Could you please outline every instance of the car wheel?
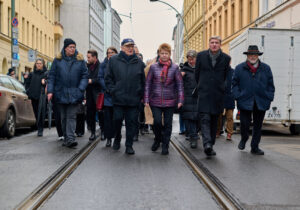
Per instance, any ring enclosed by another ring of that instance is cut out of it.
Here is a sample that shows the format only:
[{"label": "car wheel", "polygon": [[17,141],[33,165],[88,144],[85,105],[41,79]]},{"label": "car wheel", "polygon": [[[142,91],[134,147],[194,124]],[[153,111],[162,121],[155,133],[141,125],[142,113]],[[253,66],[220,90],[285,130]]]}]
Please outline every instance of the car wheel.
[{"label": "car wheel", "polygon": [[15,134],[16,123],[15,120],[15,115],[14,113],[10,108],[7,112],[6,116],[6,120],[3,126],[2,130],[5,137],[10,138],[14,136]]}]

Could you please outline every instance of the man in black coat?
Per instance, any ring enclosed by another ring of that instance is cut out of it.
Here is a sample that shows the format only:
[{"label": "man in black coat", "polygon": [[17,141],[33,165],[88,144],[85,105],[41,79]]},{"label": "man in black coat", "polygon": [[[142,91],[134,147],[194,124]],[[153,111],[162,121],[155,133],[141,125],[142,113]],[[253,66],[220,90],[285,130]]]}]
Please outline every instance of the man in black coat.
[{"label": "man in black coat", "polygon": [[221,38],[217,36],[209,38],[209,49],[198,53],[196,63],[195,78],[197,83],[198,99],[198,109],[201,127],[204,150],[207,156],[211,156],[216,155],[215,151],[213,150],[213,146],[215,143],[218,115],[223,112],[224,105],[224,100],[225,84],[226,76],[230,69],[230,62],[231,58],[226,54],[222,52],[220,48],[221,44]]},{"label": "man in black coat", "polygon": [[90,128],[91,134],[89,140],[94,141],[96,138],[95,132],[96,122],[96,118],[95,120],[97,110],[96,109],[96,103],[98,95],[101,91],[101,86],[99,82],[98,81],[98,73],[100,70],[100,63],[98,59],[98,55],[97,51],[93,50],[89,50],[87,53],[87,57],[88,65],[87,63],[88,71],[88,85],[86,89],[86,94],[87,114],[87,122]]},{"label": "man in black coat", "polygon": [[199,138],[197,131],[198,120],[197,103],[197,98],[196,96],[192,94],[197,85],[195,78],[195,70],[196,58],[197,54],[195,50],[189,50],[187,53],[187,62],[185,62],[182,69],[181,68],[181,73],[183,77],[184,89],[184,102],[181,114],[182,114],[183,121],[184,120],[187,133],[190,140],[190,145],[193,149],[197,148],[197,142]]},{"label": "man in black coat", "polygon": [[[121,44],[121,50],[119,54],[112,57],[110,59],[107,66],[107,73],[105,76],[105,83],[109,93],[112,95],[112,100],[114,112],[114,122],[116,133],[117,134],[121,132],[122,122],[125,116],[126,130],[126,154],[133,154],[135,153],[132,147],[134,135],[136,134],[138,115],[138,108],[142,99],[144,91],[145,80],[145,76],[144,71],[145,66],[141,59],[138,58],[134,52],[134,41],[131,39],[124,39]],[[120,144],[121,139],[116,137],[113,144],[113,150],[119,150]]]}]

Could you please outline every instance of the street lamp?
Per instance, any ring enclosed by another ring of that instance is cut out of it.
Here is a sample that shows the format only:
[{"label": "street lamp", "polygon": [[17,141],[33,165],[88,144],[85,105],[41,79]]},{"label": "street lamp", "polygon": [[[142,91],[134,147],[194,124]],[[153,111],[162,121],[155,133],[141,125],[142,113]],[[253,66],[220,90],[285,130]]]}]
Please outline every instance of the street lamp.
[{"label": "street lamp", "polygon": [[182,21],[184,26],[187,38],[187,51],[189,48],[189,38],[187,29],[184,21],[182,16],[175,7],[174,7],[168,3],[160,0],[150,0],[150,2],[160,2],[170,7],[175,11]]}]

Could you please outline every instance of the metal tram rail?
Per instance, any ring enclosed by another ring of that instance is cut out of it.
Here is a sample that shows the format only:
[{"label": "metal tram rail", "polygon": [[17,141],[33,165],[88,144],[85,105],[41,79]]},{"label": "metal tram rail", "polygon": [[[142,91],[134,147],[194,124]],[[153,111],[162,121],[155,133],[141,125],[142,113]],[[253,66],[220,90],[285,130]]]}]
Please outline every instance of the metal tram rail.
[{"label": "metal tram rail", "polygon": [[66,162],[46,180],[40,185],[27,197],[18,205],[14,208],[18,210],[37,209],[56,191],[63,183],[68,177],[79,165],[89,154],[96,146],[99,142],[100,141],[100,137],[98,137],[97,140],[93,141],[94,142],[89,142]]},{"label": "metal tram rail", "polygon": [[186,162],[186,164],[190,167],[193,172],[199,179],[207,188],[213,195],[216,200],[223,209],[230,210],[239,210],[244,209],[236,197],[230,193],[228,189],[213,175],[206,167],[189,152],[181,142],[176,139],[176,137],[172,137],[171,144],[175,149],[182,157]]},{"label": "metal tram rail", "polygon": [[[18,210],[38,209],[55,192],[64,182],[79,165],[92,151],[97,145],[100,141],[100,136],[95,141],[89,142],[66,162],[57,170],[46,180],[40,185],[28,196],[19,204],[14,208]],[[184,159],[186,163],[197,177],[207,188],[211,192],[215,199],[219,204],[222,208],[227,210],[244,209],[240,203],[218,179],[199,161],[185,148],[183,144],[176,139],[176,137],[172,137],[171,144],[174,148],[180,155]]]}]

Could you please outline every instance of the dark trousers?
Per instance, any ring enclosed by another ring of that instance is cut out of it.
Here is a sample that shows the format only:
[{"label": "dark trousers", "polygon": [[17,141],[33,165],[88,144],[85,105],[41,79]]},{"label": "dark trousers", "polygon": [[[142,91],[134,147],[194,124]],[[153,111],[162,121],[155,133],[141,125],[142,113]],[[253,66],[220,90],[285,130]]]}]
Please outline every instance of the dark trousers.
[{"label": "dark trousers", "polygon": [[110,139],[114,138],[114,131],[113,114],[113,107],[108,106],[104,106],[103,112],[105,124],[104,122],[104,135],[105,139]]},{"label": "dark trousers", "polygon": [[261,137],[261,130],[265,114],[265,111],[259,111],[255,103],[253,110],[252,111],[246,110],[240,110],[241,133],[242,138],[241,140],[245,142],[248,140],[249,136],[249,130],[252,119],[252,115],[253,117],[253,126],[252,135],[251,148],[253,149],[257,149],[259,146],[260,141]]},{"label": "dark trousers", "polygon": [[[162,142],[162,146],[167,148],[169,147],[169,143],[172,131],[172,126],[173,114],[175,110],[175,107],[163,107],[165,108],[160,107],[156,107],[152,106],[151,108],[153,115],[154,120],[153,129],[155,136],[155,141],[157,141]],[[163,114],[164,124],[162,124],[162,123],[162,116]]]},{"label": "dark trousers", "polygon": [[193,140],[200,138],[198,136],[197,128],[198,124],[198,121],[194,120],[185,120],[185,125],[186,131],[189,135],[189,137]]},{"label": "dark trousers", "polygon": [[96,106],[96,102],[91,91],[86,91],[86,96],[87,114],[87,123],[91,131],[91,133],[95,133],[96,127],[96,111],[97,113]]},{"label": "dark trousers", "polygon": [[122,106],[114,105],[113,110],[113,115],[115,132],[115,140],[121,140],[120,137],[122,126],[122,122],[125,117],[126,131],[126,141],[125,143],[126,147],[131,147],[133,144],[133,138],[136,133],[137,127],[138,121],[137,123],[138,117],[138,107]]},{"label": "dark trousers", "polygon": [[79,113],[81,114],[77,114],[76,119],[76,127],[75,132],[76,134],[80,134],[84,135],[85,131],[85,114],[83,113]]},{"label": "dark trousers", "polygon": [[72,142],[76,141],[75,140],[76,119],[76,118],[78,106],[77,104],[59,104],[59,107],[61,115],[62,125],[62,129],[64,136],[65,140],[64,138],[65,143]]},{"label": "dark trousers", "polygon": [[200,119],[201,133],[202,134],[203,146],[207,145],[205,144],[210,144],[213,146],[215,143],[217,128],[218,116],[220,115],[214,115],[207,113],[200,113],[199,115]]},{"label": "dark trousers", "polygon": [[52,107],[55,120],[55,124],[58,136],[61,137],[63,136],[63,134],[61,122],[61,116],[59,108],[57,103],[53,102],[55,101],[53,99],[52,102],[53,106]]},{"label": "dark trousers", "polygon": [[99,123],[99,128],[100,126],[101,131],[104,131],[104,123],[105,125],[104,120],[104,111],[99,111],[98,113],[97,111]]},{"label": "dark trousers", "polygon": [[39,100],[31,99],[31,101],[35,117],[36,121],[36,124],[38,131],[43,131],[44,121],[44,120],[41,113],[40,118],[39,120],[38,118],[38,114]]}]

